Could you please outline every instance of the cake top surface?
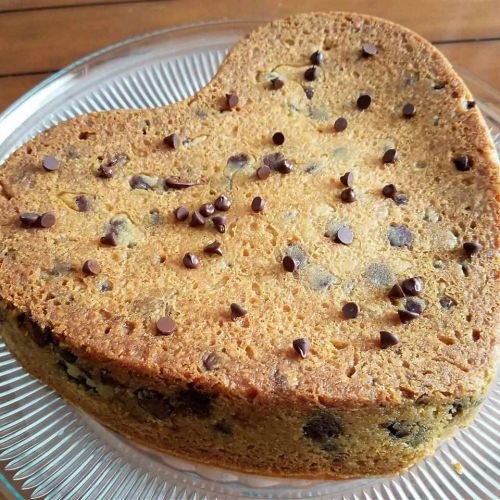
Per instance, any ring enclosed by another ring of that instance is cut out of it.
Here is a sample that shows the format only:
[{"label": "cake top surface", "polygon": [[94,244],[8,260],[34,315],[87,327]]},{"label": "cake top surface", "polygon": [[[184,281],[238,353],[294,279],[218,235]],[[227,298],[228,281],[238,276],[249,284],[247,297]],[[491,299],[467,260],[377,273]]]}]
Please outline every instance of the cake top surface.
[{"label": "cake top surface", "polygon": [[368,16],[337,13],[301,15],[263,25],[235,46],[212,81],[192,98],[168,107],[151,110],[94,113],[69,120],[39,135],[12,155],[0,171],[0,296],[5,303],[25,312],[80,355],[153,378],[157,383],[188,382],[248,398],[305,398],[328,405],[397,404],[404,399],[443,394],[463,395],[482,387],[491,374],[498,306],[495,260],[498,192],[496,155],[483,120],[469,92],[448,63],[428,42],[400,26]]}]

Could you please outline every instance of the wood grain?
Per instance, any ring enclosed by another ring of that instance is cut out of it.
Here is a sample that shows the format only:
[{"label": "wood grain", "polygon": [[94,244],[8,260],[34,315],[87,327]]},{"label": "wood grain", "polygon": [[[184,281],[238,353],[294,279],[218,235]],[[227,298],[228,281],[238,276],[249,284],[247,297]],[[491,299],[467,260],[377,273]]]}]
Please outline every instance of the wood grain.
[{"label": "wood grain", "polygon": [[[304,10],[304,0],[290,0],[286,2],[271,2],[267,0],[241,0],[237,3],[228,1],[184,0],[168,0],[170,1],[125,3],[98,5],[83,5],[67,8],[7,12],[0,15],[0,74],[10,74],[46,71],[59,68],[92,51],[125,38],[145,32],[180,24],[225,18],[254,18],[257,12],[269,17],[278,17]],[[399,0],[387,0],[375,2],[371,0],[308,0],[307,10],[353,10],[377,15],[397,21],[415,30],[432,41],[500,37],[500,25],[498,21],[498,0],[420,0],[417,6],[410,7],[407,2]]]},{"label": "wood grain", "polygon": [[37,9],[46,8],[51,8],[73,6],[76,4],[80,5],[93,4],[100,4],[123,3],[137,2],[143,0],[0,0],[0,12],[15,10]]},{"label": "wood grain", "polygon": [[40,74],[5,77],[0,77],[0,112],[2,111],[17,99],[41,81],[51,75],[49,73],[42,73]]}]

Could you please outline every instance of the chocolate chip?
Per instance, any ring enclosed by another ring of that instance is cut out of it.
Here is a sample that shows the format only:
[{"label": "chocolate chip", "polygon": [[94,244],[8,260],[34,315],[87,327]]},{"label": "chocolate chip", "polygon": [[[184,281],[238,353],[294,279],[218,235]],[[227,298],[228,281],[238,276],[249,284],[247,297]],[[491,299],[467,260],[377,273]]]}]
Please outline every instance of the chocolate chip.
[{"label": "chocolate chip", "polygon": [[191,253],[186,253],[184,257],[183,258],[183,263],[186,268],[190,269],[194,269],[199,267],[200,262],[198,258],[195,254]]},{"label": "chocolate chip", "polygon": [[310,56],[310,60],[313,65],[317,65],[318,66],[322,64],[324,60],[324,55],[320,50],[316,51]]},{"label": "chocolate chip", "polygon": [[334,123],[334,129],[336,132],[340,132],[344,131],[347,127],[348,123],[346,119],[342,117],[339,117]]},{"label": "chocolate chip", "polygon": [[33,341],[39,346],[42,347],[54,342],[51,329],[48,327],[43,328],[28,318],[25,318],[23,323]]},{"label": "chocolate chip", "polygon": [[221,195],[215,200],[214,205],[215,209],[219,211],[227,211],[230,209],[231,205],[231,201],[228,197],[224,195]]},{"label": "chocolate chip", "polygon": [[314,95],[314,89],[311,87],[304,87],[304,92],[306,96],[307,99],[312,99]]},{"label": "chocolate chip", "polygon": [[277,132],[273,134],[272,139],[273,143],[276,145],[282,145],[285,141],[285,137],[283,133],[281,132]]},{"label": "chocolate chip", "polygon": [[91,199],[87,196],[83,195],[79,195],[75,197],[75,201],[77,208],[79,212],[87,212],[91,210],[92,208],[91,203]]},{"label": "chocolate chip", "polygon": [[271,171],[270,167],[266,165],[262,165],[257,169],[256,174],[259,180],[264,180],[268,178],[269,176]]},{"label": "chocolate chip", "polygon": [[227,161],[227,165],[231,167],[233,169],[240,169],[244,167],[248,162],[249,161],[249,157],[244,153],[241,153],[230,156]]},{"label": "chocolate chip", "polygon": [[399,284],[395,284],[391,289],[388,295],[390,299],[397,299],[405,297],[405,294],[402,288]]},{"label": "chocolate chip", "polygon": [[239,102],[239,98],[236,94],[232,93],[228,93],[225,97],[226,99],[226,103],[227,109],[231,109],[235,108],[238,104]]},{"label": "chocolate chip", "polygon": [[463,244],[463,248],[464,252],[468,258],[470,258],[478,253],[481,249],[482,248],[480,244],[476,242],[464,242]]},{"label": "chocolate chip", "polygon": [[164,138],[163,141],[165,145],[172,149],[177,149],[181,146],[182,142],[181,136],[176,133],[172,133]]},{"label": "chocolate chip", "polygon": [[419,314],[419,315],[423,313],[426,307],[426,302],[421,299],[413,297],[412,297],[405,299],[405,309],[413,313]]},{"label": "chocolate chip", "polygon": [[341,226],[338,230],[336,234],[336,238],[335,241],[344,245],[350,245],[353,241],[353,233],[351,229],[349,227],[345,226]]},{"label": "chocolate chip", "polygon": [[158,334],[161,335],[170,335],[174,333],[176,329],[176,324],[175,322],[170,316],[166,315],[158,320],[156,323],[156,329]]},{"label": "chocolate chip", "polygon": [[201,205],[199,209],[200,214],[205,217],[208,217],[214,214],[215,210],[215,209],[214,205],[210,203],[206,203],[206,204]]},{"label": "chocolate chip", "polygon": [[176,411],[183,415],[194,415],[201,418],[209,417],[212,411],[212,402],[214,398],[209,394],[196,388],[190,383],[187,388],[179,391],[173,403]]},{"label": "chocolate chip", "polygon": [[405,118],[410,118],[414,116],[416,112],[416,108],[414,104],[410,103],[406,103],[403,107],[402,109],[402,113]]},{"label": "chocolate chip", "polygon": [[307,356],[309,352],[310,348],[310,343],[309,339],[305,338],[299,338],[294,340],[293,340],[292,344],[294,349],[299,356],[304,360]]},{"label": "chocolate chip", "polygon": [[340,178],[341,183],[348,187],[352,187],[354,183],[354,174],[351,172],[345,172]]},{"label": "chocolate chip", "polygon": [[396,247],[410,247],[413,242],[413,235],[409,228],[405,225],[401,224],[395,224],[389,228],[388,233],[388,239],[391,246]]},{"label": "chocolate chip", "polygon": [[440,304],[443,309],[448,310],[455,306],[457,304],[456,303],[452,298],[445,296],[440,299]]},{"label": "chocolate chip", "polygon": [[99,263],[96,260],[92,259],[88,259],[83,265],[82,269],[83,273],[84,273],[88,275],[94,275],[94,276],[99,274],[101,270]]},{"label": "chocolate chip", "polygon": [[316,80],[319,74],[319,71],[317,67],[315,66],[309,68],[304,72],[304,76],[305,80],[309,81],[313,81]]},{"label": "chocolate chip", "polygon": [[97,173],[99,177],[109,179],[113,177],[115,173],[114,168],[111,166],[106,164],[102,164],[99,168],[97,172]]},{"label": "chocolate chip", "polygon": [[78,359],[77,356],[67,349],[59,348],[59,354],[62,359],[67,362],[71,364],[75,363]]},{"label": "chocolate chip", "polygon": [[401,205],[407,205],[409,202],[409,198],[406,194],[402,193],[396,193],[393,197],[393,201],[394,201],[396,205],[400,206]]},{"label": "chocolate chip", "polygon": [[211,371],[217,368],[219,363],[219,359],[216,353],[215,352],[211,352],[204,357],[202,361],[204,366],[207,371]]},{"label": "chocolate chip", "polygon": [[149,183],[147,179],[140,175],[136,175],[131,178],[129,183],[132,189],[138,189],[149,190],[153,189],[153,186]]},{"label": "chocolate chip", "polygon": [[400,320],[402,324],[407,324],[411,321],[419,317],[419,314],[410,311],[404,310],[398,310],[398,315]]},{"label": "chocolate chip", "polygon": [[221,243],[219,241],[215,240],[215,241],[211,243],[204,247],[203,251],[208,254],[215,254],[221,256],[223,255],[223,251],[221,247]]},{"label": "chocolate chip", "polygon": [[178,189],[183,189],[191,187],[197,184],[198,183],[190,181],[179,179],[181,178],[175,177],[167,177],[164,182],[165,182],[165,187],[167,188]]},{"label": "chocolate chip", "polygon": [[239,318],[244,317],[247,313],[248,311],[242,306],[238,304],[234,303],[233,302],[230,306],[231,316],[232,320],[234,321]]},{"label": "chocolate chip", "polygon": [[446,83],[442,82],[439,82],[434,84],[433,83],[432,88],[435,90],[440,90],[446,87]]},{"label": "chocolate chip", "polygon": [[387,184],[389,185],[384,186],[382,190],[382,193],[384,197],[389,198],[393,198],[395,195],[397,191],[396,186],[393,184]]},{"label": "chocolate chip", "polygon": [[54,213],[52,212],[47,212],[42,214],[39,218],[37,222],[37,225],[42,228],[48,228],[52,227],[55,223],[56,221],[56,217]]},{"label": "chocolate chip", "polygon": [[205,225],[206,220],[205,219],[199,212],[195,211],[191,216],[190,225],[192,227],[200,227],[204,225]]},{"label": "chocolate chip", "polygon": [[141,408],[156,418],[161,420],[165,419],[171,415],[173,408],[168,398],[167,398],[157,391],[146,389],[140,389],[135,392],[138,404]]},{"label": "chocolate chip", "polygon": [[277,169],[278,171],[283,174],[287,174],[291,172],[293,170],[293,166],[289,160],[284,159],[278,164]]},{"label": "chocolate chip", "polygon": [[417,296],[422,292],[424,288],[424,284],[422,279],[418,277],[410,278],[404,280],[401,284],[401,286],[405,294],[411,296]]},{"label": "chocolate chip", "polygon": [[265,206],[265,202],[262,197],[258,196],[254,198],[251,205],[252,211],[256,212],[260,212],[264,210]]},{"label": "chocolate chip", "polygon": [[367,109],[370,106],[371,102],[371,98],[368,94],[363,94],[358,97],[356,104],[358,108],[358,109],[363,110]]},{"label": "chocolate chip", "polygon": [[297,271],[300,265],[300,261],[289,256],[285,256],[282,261],[283,267],[287,272],[293,272]]},{"label": "chocolate chip", "polygon": [[351,188],[347,188],[341,192],[341,200],[346,203],[352,203],[356,200],[356,196],[354,190]]},{"label": "chocolate chip", "polygon": [[380,347],[383,349],[393,346],[399,343],[400,341],[398,336],[387,331],[380,331]]},{"label": "chocolate chip", "polygon": [[217,215],[219,216],[215,216],[211,219],[216,230],[220,233],[225,233],[225,232],[227,228],[227,217],[225,216]]},{"label": "chocolate chip", "polygon": [[467,155],[461,155],[454,158],[453,161],[454,164],[456,169],[463,172],[465,171],[469,171],[472,167],[473,166],[473,162],[472,158]]},{"label": "chocolate chip", "polygon": [[347,302],[342,308],[342,312],[345,318],[348,319],[356,319],[359,314],[359,307],[356,303],[352,302]]},{"label": "chocolate chip", "polygon": [[392,148],[387,150],[384,154],[382,158],[382,162],[385,164],[390,163],[395,163],[396,160],[398,156],[397,150]]},{"label": "chocolate chip", "polygon": [[33,227],[38,224],[37,223],[39,219],[40,215],[37,213],[33,213],[28,212],[24,213],[20,213],[20,220],[22,227],[27,228]]},{"label": "chocolate chip", "polygon": [[279,165],[285,158],[283,154],[281,153],[271,153],[263,157],[263,164],[269,167],[274,170],[277,170]]},{"label": "chocolate chip", "polygon": [[105,235],[100,240],[102,244],[113,246],[117,246],[118,244],[118,232],[115,227],[111,227]]},{"label": "chocolate chip", "polygon": [[175,219],[178,221],[185,221],[189,216],[189,212],[188,208],[184,206],[179,206],[174,212]]},{"label": "chocolate chip", "polygon": [[59,160],[53,156],[45,156],[42,160],[42,165],[43,169],[49,172],[55,171],[59,169]]},{"label": "chocolate chip", "polygon": [[363,43],[362,46],[362,56],[366,58],[371,57],[377,54],[378,50],[376,46],[374,44],[370,43]]},{"label": "chocolate chip", "polygon": [[342,426],[336,417],[330,414],[324,413],[311,417],[303,427],[303,433],[306,438],[319,442],[324,442],[332,438],[336,438],[342,434]]},{"label": "chocolate chip", "polygon": [[271,79],[271,89],[276,90],[282,89],[284,85],[284,81],[278,77],[276,78]]},{"label": "chocolate chip", "polygon": [[476,105],[476,102],[472,100],[473,101],[466,101],[466,102],[465,106],[467,110],[473,109]]},{"label": "chocolate chip", "polygon": [[383,423],[383,427],[388,430],[391,435],[395,438],[400,439],[409,436],[411,433],[411,428],[403,422],[395,421],[397,422],[392,422],[384,424]]}]

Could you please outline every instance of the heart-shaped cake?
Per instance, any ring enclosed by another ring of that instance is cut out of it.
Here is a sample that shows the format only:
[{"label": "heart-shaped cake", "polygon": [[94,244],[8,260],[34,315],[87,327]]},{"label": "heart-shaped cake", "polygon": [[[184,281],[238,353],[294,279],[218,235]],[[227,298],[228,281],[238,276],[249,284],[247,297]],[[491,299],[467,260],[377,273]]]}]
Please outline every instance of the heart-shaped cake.
[{"label": "heart-shaped cake", "polygon": [[444,57],[423,38],[395,24],[363,15],[334,13],[299,15],[262,26],[235,46],[212,81],[191,99],[160,109],[111,111],[80,116],[49,129],[15,151],[0,171],[0,312],[2,335],[12,351],[29,372],[113,429],[144,444],[189,459],[262,474],[336,478],[398,473],[433,451],[442,439],[470,422],[492,379],[499,292],[494,280],[498,198],[496,154],[486,126],[470,94]]}]

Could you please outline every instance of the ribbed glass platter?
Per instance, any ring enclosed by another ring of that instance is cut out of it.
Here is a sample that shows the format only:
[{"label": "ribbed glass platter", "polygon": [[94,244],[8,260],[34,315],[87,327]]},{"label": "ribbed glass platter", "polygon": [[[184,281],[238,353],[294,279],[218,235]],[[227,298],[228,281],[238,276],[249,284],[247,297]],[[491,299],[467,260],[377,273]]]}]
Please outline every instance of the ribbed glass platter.
[{"label": "ribbed glass platter", "polygon": [[[248,475],[187,462],[141,448],[108,430],[64,401],[59,396],[26,373],[13,358],[0,338],[0,499],[3,490],[13,498],[221,500],[235,498],[297,499],[301,498],[356,499],[498,499],[500,495],[500,407],[500,380],[498,376],[489,396],[472,426],[443,445],[437,453],[401,476],[336,482],[293,480]],[[88,56],[51,77],[25,95],[0,116],[0,162],[28,138],[54,124],[78,114],[97,110],[153,107],[171,103],[191,95],[213,76],[228,50],[237,40],[257,25],[255,21],[231,21],[176,28],[137,37]],[[500,131],[499,93],[474,76],[459,70],[472,90],[495,138]],[[461,475],[456,470],[457,462],[464,468]]]}]

